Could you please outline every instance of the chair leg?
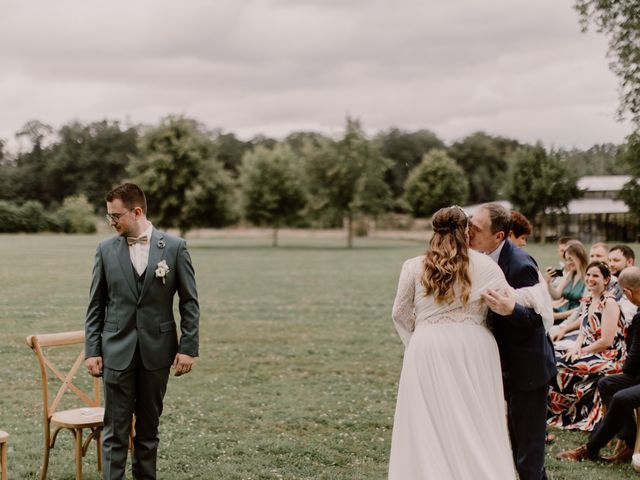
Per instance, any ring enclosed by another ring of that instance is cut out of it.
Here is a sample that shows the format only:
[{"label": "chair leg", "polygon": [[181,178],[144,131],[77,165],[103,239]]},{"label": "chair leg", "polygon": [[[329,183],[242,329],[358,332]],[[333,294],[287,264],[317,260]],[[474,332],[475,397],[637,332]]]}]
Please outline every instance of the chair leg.
[{"label": "chair leg", "polygon": [[82,429],[73,429],[74,436],[75,452],[76,474],[76,480],[82,480]]},{"label": "chair leg", "polygon": [[102,470],[102,438],[101,431],[98,431],[98,432],[95,439],[96,440],[97,450],[97,468],[100,473]]},{"label": "chair leg", "polygon": [[7,456],[8,442],[7,442],[0,444],[0,462],[1,466],[0,477],[1,480],[7,480]]},{"label": "chair leg", "polygon": [[44,444],[44,450],[43,461],[42,466],[40,470],[39,480],[45,480],[47,475],[49,459],[51,438],[50,437],[50,429],[45,427]]}]

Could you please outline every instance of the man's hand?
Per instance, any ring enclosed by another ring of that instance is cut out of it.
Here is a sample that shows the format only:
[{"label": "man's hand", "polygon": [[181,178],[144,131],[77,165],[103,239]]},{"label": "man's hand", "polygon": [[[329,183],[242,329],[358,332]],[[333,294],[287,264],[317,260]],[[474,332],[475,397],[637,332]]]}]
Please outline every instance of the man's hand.
[{"label": "man's hand", "polygon": [[101,356],[94,357],[90,357],[85,360],[85,364],[88,370],[89,374],[95,377],[99,377],[102,376],[103,368],[103,362]]},{"label": "man's hand", "polygon": [[193,366],[194,362],[194,357],[185,354],[177,353],[173,362],[172,367],[175,371],[175,376],[180,376],[190,372]]},{"label": "man's hand", "polygon": [[495,313],[502,316],[507,316],[513,313],[516,303],[515,297],[509,289],[504,296],[495,290],[488,290],[480,295],[487,306]]}]

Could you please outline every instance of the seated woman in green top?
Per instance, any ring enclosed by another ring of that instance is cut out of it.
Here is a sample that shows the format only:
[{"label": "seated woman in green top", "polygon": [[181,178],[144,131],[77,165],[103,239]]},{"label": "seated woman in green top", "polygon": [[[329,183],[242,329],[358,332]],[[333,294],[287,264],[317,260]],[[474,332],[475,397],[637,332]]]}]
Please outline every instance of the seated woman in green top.
[{"label": "seated woman in green top", "polygon": [[565,266],[563,276],[557,284],[553,286],[552,277],[547,273],[545,277],[549,288],[549,293],[553,299],[562,301],[554,309],[554,321],[559,322],[569,317],[573,311],[579,307],[581,298],[583,297],[585,288],[585,280],[586,267],[588,263],[588,257],[584,247],[580,242],[570,243],[564,253]]}]

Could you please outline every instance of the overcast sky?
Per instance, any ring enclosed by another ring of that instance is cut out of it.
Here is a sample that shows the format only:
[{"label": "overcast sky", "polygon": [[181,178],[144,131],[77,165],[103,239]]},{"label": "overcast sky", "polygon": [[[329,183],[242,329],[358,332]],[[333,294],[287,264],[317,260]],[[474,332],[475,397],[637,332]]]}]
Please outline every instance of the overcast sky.
[{"label": "overcast sky", "polygon": [[245,138],[261,133],[279,138],[294,130],[309,129],[337,135],[343,129],[346,114],[360,119],[369,133],[395,126],[408,130],[428,128],[449,143],[477,130],[530,142],[541,140],[548,146],[585,148],[597,143],[624,141],[630,125],[616,122],[617,80],[608,69],[605,37],[596,33],[581,34],[573,0],[186,0],[179,1],[3,0],[0,18],[0,138],[10,139],[27,120],[38,119],[57,128],[70,121],[120,120],[125,123],[155,123],[166,114],[183,114],[196,118],[212,128],[219,127]]}]

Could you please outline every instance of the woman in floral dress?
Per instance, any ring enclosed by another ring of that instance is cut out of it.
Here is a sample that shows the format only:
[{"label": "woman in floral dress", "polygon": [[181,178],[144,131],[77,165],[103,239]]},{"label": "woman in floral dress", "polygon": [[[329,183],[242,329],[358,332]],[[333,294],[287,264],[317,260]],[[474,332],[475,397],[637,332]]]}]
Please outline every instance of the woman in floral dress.
[{"label": "woman in floral dress", "polygon": [[587,266],[586,281],[591,297],[582,311],[582,321],[578,337],[573,345],[565,351],[556,353],[558,373],[551,383],[549,402],[549,424],[560,428],[590,431],[603,415],[601,403],[597,394],[596,383],[604,375],[621,373],[625,354],[624,325],[620,309],[614,298],[607,291],[611,276],[608,266],[602,262],[592,262]]}]

